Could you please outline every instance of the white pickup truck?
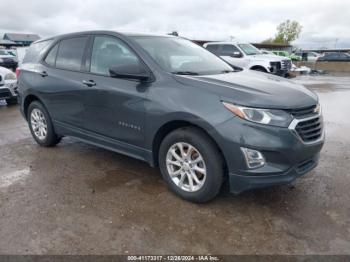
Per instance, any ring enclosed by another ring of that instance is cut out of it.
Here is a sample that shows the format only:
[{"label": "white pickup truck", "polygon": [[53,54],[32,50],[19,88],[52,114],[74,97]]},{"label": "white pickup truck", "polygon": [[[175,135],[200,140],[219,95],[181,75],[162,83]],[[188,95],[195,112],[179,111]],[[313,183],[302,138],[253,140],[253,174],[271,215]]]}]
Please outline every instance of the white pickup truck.
[{"label": "white pickup truck", "polygon": [[235,66],[273,74],[285,77],[292,68],[292,61],[288,58],[275,55],[270,55],[262,53],[259,49],[250,44],[244,43],[222,42],[211,42],[209,43],[205,43],[204,47],[211,52],[219,56],[231,65]]},{"label": "white pickup truck", "polygon": [[17,104],[17,78],[15,73],[14,73],[8,69],[0,66],[0,100],[6,100],[7,104],[10,105]]}]

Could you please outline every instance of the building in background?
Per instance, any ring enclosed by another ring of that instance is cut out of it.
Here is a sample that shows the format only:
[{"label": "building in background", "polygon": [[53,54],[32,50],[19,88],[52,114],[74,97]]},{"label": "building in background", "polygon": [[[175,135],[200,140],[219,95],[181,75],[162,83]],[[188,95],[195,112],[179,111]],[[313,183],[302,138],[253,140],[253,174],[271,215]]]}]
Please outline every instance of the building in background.
[{"label": "building in background", "polygon": [[5,33],[3,39],[6,40],[14,42],[18,46],[28,46],[32,43],[40,39],[40,36],[39,36],[35,34],[27,34],[9,33]]},{"label": "building in background", "polygon": [[12,48],[18,46],[20,45],[12,41],[8,40],[0,39],[0,47],[3,48]]},{"label": "building in background", "polygon": [[291,45],[286,44],[268,43],[252,43],[256,48],[261,49],[272,51],[287,51],[288,53],[292,53],[293,49],[293,46]]}]

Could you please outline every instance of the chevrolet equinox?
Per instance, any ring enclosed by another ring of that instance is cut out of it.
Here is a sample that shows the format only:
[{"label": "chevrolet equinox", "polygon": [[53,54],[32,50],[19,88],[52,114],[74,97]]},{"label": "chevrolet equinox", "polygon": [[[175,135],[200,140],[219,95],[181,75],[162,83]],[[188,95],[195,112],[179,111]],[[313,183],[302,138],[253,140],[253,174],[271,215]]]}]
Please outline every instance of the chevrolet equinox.
[{"label": "chevrolet equinox", "polygon": [[107,31],[90,31],[63,35],[38,41],[31,45],[19,70],[19,98],[22,114],[28,122],[32,136],[40,146],[50,147],[56,145],[63,136],[71,136],[86,142],[148,162],[152,166],[159,166],[162,175],[171,190],[184,199],[195,202],[204,202],[213,199],[226,181],[231,192],[236,194],[249,189],[288,183],[311,170],[317,165],[319,154],[324,142],[323,118],[316,94],[302,86],[274,75],[247,70],[238,70],[207,50],[187,40],[178,37],[135,34],[123,34]]}]

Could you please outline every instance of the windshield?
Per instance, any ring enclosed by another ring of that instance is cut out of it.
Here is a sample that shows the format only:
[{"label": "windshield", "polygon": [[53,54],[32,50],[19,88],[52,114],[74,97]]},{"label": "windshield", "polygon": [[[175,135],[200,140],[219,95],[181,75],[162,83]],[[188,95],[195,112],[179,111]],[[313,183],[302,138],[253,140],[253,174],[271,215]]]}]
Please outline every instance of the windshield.
[{"label": "windshield", "polygon": [[238,45],[243,51],[246,55],[252,55],[261,54],[261,51],[252,45],[250,44],[238,44]]},{"label": "windshield", "polygon": [[168,72],[176,74],[197,75],[218,74],[222,73],[233,72],[233,69],[225,62],[207,50],[187,40],[179,38],[171,37],[136,36],[132,38],[141,45],[146,51],[157,63],[161,68]]}]

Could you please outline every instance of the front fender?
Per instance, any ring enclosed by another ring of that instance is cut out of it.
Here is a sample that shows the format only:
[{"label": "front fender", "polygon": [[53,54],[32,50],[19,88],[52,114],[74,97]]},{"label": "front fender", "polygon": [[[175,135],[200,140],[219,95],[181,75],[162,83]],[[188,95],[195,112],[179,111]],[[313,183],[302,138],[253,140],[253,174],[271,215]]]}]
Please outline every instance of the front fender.
[{"label": "front fender", "polygon": [[263,67],[267,72],[270,72],[270,63],[266,61],[254,61],[254,63],[250,63],[249,66],[250,69],[257,66]]}]

